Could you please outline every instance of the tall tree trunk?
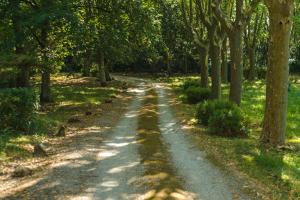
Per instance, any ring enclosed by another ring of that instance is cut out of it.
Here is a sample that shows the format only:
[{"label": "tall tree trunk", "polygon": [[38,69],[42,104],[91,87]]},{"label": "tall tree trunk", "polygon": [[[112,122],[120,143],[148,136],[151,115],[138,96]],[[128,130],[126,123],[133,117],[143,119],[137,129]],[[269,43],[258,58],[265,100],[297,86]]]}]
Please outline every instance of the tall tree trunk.
[{"label": "tall tree trunk", "polygon": [[105,64],[104,57],[103,53],[101,53],[99,54],[98,63],[98,75],[97,75],[100,81],[101,85],[105,86],[107,83],[105,71]]},{"label": "tall tree trunk", "polygon": [[267,74],[266,103],[263,130],[261,137],[262,142],[275,146],[284,144],[285,140],[287,107],[288,101],[288,79],[289,69],[288,65],[289,55],[289,44],[291,32],[294,2],[293,0],[288,0],[284,1],[278,0],[270,0],[266,1],[269,12],[270,29],[269,58],[269,64]]},{"label": "tall tree trunk", "polygon": [[[47,103],[52,102],[51,87],[50,89],[51,83],[50,74],[51,68],[49,65],[48,48],[48,35],[50,28],[50,24],[49,20],[45,20],[45,21],[41,29],[41,41],[40,47],[41,45],[41,51],[43,55],[42,58],[43,65],[42,70],[41,90],[40,99],[41,103]],[[51,3],[49,1],[45,1],[43,6],[46,8],[47,8],[48,3]]]},{"label": "tall tree trunk", "polygon": [[167,68],[167,73],[169,77],[172,73],[171,64],[170,63],[170,59],[168,55],[167,56],[166,60]]},{"label": "tall tree trunk", "polygon": [[112,78],[109,72],[109,67],[107,64],[105,67],[105,73],[106,81],[112,81]]},{"label": "tall tree trunk", "polygon": [[211,77],[212,81],[212,98],[215,99],[219,99],[221,96],[221,56],[220,58],[221,49],[219,45],[214,44],[214,41],[211,45],[210,50],[211,56],[210,56],[212,64],[212,73]]},{"label": "tall tree trunk", "polygon": [[201,87],[207,88],[208,86],[208,75],[209,77],[208,72],[208,49],[206,48],[201,48],[200,54],[200,58],[201,74]]},{"label": "tall tree trunk", "polygon": [[92,56],[90,51],[88,51],[85,59],[84,60],[83,72],[83,76],[89,77],[91,75],[90,72],[91,67],[92,63]]},{"label": "tall tree trunk", "polygon": [[[24,31],[22,27],[22,18],[20,8],[20,0],[13,0],[15,1],[11,1],[11,6],[15,8],[15,12],[13,13],[12,14],[12,21],[15,38],[15,53],[17,57],[20,57],[25,55],[25,51],[24,44],[25,36]],[[28,87],[30,86],[29,82],[30,76],[30,67],[28,63],[20,62],[22,63],[18,63],[19,73],[18,71],[17,84],[16,82],[17,87]]]},{"label": "tall tree trunk", "polygon": [[19,66],[20,70],[17,80],[17,87],[30,87],[30,66],[27,64],[22,64],[22,66]]},{"label": "tall tree trunk", "polygon": [[51,82],[50,77],[50,72],[46,71],[42,73],[41,91],[40,98],[41,103],[47,103],[52,102],[52,99],[50,86]]},{"label": "tall tree trunk", "polygon": [[188,72],[188,63],[187,54],[185,54],[184,57],[184,73],[187,74]]},{"label": "tall tree trunk", "polygon": [[242,30],[240,26],[240,29],[235,29],[234,34],[230,36],[229,40],[230,45],[231,65],[231,74],[230,91],[229,100],[237,104],[238,105],[240,105],[241,101],[242,91],[242,79],[243,75],[242,56]]},{"label": "tall tree trunk", "polygon": [[249,78],[247,78],[251,81],[255,80],[256,78],[256,72],[255,57],[255,48],[251,47],[248,49],[249,63]]},{"label": "tall tree trunk", "polygon": [[227,39],[226,37],[223,41],[221,53],[222,64],[221,65],[221,72],[222,82],[226,84],[228,83],[228,69],[227,52]]}]

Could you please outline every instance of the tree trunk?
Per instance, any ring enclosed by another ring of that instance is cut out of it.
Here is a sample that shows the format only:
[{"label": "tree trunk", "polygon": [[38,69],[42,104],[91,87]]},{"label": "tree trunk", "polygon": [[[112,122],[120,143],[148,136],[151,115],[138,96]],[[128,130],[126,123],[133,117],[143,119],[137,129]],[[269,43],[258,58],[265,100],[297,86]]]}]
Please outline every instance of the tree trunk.
[{"label": "tree trunk", "polygon": [[51,80],[50,79],[50,72],[46,71],[42,73],[42,77],[41,90],[40,99],[41,103],[47,103],[52,102],[51,92],[50,87]]},{"label": "tree trunk", "polygon": [[208,72],[208,49],[206,48],[201,48],[200,57],[201,74],[201,87],[206,88],[208,87],[208,75],[209,77]]},{"label": "tree trunk", "polygon": [[269,64],[267,74],[266,103],[263,130],[261,137],[261,142],[274,146],[281,145],[285,143],[286,121],[288,98],[288,79],[289,69],[288,65],[289,55],[289,43],[291,32],[294,1],[292,0],[281,1],[279,0],[268,0],[267,4],[269,11],[270,28],[269,59]]},{"label": "tree trunk", "polygon": [[87,52],[87,53],[86,57],[84,61],[83,72],[83,76],[88,77],[91,75],[90,72],[91,67],[92,63],[92,57],[90,52]]},{"label": "tree trunk", "polygon": [[[40,99],[41,103],[47,103],[52,102],[51,90],[50,86],[51,84],[50,73],[51,69],[49,64],[48,45],[48,35],[50,28],[50,24],[49,20],[45,20],[45,21],[41,29],[41,44],[42,60],[43,64],[42,71],[42,78]],[[44,1],[45,5],[42,5],[46,8],[49,2],[50,1]]]},{"label": "tree trunk", "polygon": [[229,40],[230,45],[231,65],[231,74],[230,91],[229,100],[237,104],[238,105],[240,105],[241,101],[242,91],[242,78],[243,74],[242,57],[242,29],[240,26],[240,29],[236,29],[233,35],[232,34]]},{"label": "tree trunk", "polygon": [[226,84],[228,83],[228,71],[227,54],[227,39],[228,38],[224,39],[222,46],[221,55],[222,62],[221,67],[221,72],[222,82]]},{"label": "tree trunk", "polygon": [[254,81],[256,78],[256,72],[255,57],[255,49],[251,47],[248,49],[249,63],[249,78],[247,78],[251,81]]},{"label": "tree trunk", "polygon": [[18,75],[17,82],[17,87],[30,87],[30,68],[28,64],[22,64],[24,65],[18,67],[21,69],[19,69],[20,71]]},{"label": "tree trunk", "polygon": [[[20,2],[19,0],[17,1],[11,1],[11,6],[15,8],[16,12],[15,11],[12,15],[12,21],[15,39],[15,53],[17,57],[20,57],[25,55],[25,51],[24,44],[25,36],[24,31],[22,27],[22,18],[20,8]],[[29,74],[30,69],[29,65],[23,62],[19,63],[17,63],[19,69],[17,80],[17,84],[16,82],[17,87],[28,87],[30,86],[29,82],[30,76],[30,72]]]},{"label": "tree trunk", "polygon": [[221,50],[220,46],[213,44],[214,42],[211,45],[210,49],[211,53],[211,56],[210,56],[212,64],[212,77],[211,75],[212,81],[212,98],[215,99],[219,99],[221,96],[221,58],[220,56]]},{"label": "tree trunk", "polygon": [[111,76],[109,72],[109,68],[106,64],[105,69],[105,73],[106,81],[112,81],[112,80]]},{"label": "tree trunk", "polygon": [[98,61],[98,77],[100,81],[101,85],[105,86],[107,81],[106,79],[105,68],[104,56],[103,53],[100,53]]},{"label": "tree trunk", "polygon": [[167,61],[166,59],[167,67],[167,73],[169,77],[172,73],[171,64],[170,63],[170,59],[168,55],[167,57]]},{"label": "tree trunk", "polygon": [[185,54],[184,57],[184,73],[187,74],[188,72],[188,65],[187,54]]}]

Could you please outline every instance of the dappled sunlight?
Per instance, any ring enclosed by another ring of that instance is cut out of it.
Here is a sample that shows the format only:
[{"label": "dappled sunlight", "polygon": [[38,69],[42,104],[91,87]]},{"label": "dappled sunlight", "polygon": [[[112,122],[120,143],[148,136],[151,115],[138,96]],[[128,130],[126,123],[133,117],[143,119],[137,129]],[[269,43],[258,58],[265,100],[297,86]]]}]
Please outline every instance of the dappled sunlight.
[{"label": "dappled sunlight", "polygon": [[104,181],[106,182],[102,182],[100,185],[100,186],[109,188],[118,187],[119,185],[118,181]]},{"label": "dappled sunlight", "polygon": [[[157,95],[154,90],[150,90],[148,95],[145,96],[144,106],[140,111],[138,126],[138,140],[140,145],[138,150],[141,157],[142,163],[145,169],[143,176],[138,180],[149,190],[142,195],[137,199],[178,199],[176,196],[178,190],[184,191],[183,188],[184,181],[179,178],[176,174],[176,169],[174,169],[170,162],[170,158],[168,146],[162,140],[160,131],[158,119],[160,113],[158,111]],[[182,199],[187,199],[187,195],[182,195],[185,197]]]},{"label": "dappled sunlight", "polygon": [[71,145],[71,141],[64,143],[70,146],[63,159],[51,165],[51,170],[42,179],[28,187],[24,188],[22,192],[15,194],[21,196],[30,190],[35,192],[30,194],[33,197],[44,198],[40,195],[45,194],[49,195],[55,199],[69,196],[75,199],[97,199],[100,197],[106,199],[120,199],[137,197],[138,195],[135,190],[135,184],[138,188],[143,186],[139,180],[143,171],[139,157],[138,146],[136,139],[137,119],[139,115],[138,109],[140,108],[142,98],[136,98],[129,106],[128,111],[115,127],[94,125],[80,130],[78,134],[82,134],[81,139],[78,138],[75,145]]},{"label": "dappled sunlight", "polygon": [[125,142],[121,143],[109,143],[105,144],[108,146],[115,147],[123,147],[128,145],[131,143]]},{"label": "dappled sunlight", "polygon": [[128,91],[129,92],[141,94],[144,94],[145,93],[145,89],[133,88],[129,88]]},{"label": "dappled sunlight", "polygon": [[139,163],[140,162],[131,162],[133,163],[129,163],[126,165],[120,166],[113,168],[109,169],[107,172],[107,173],[112,174],[119,173],[124,171],[130,168],[137,166]]},{"label": "dappled sunlight", "polygon": [[98,156],[97,154],[99,160],[101,160],[115,156],[119,154],[120,152],[116,150],[105,150],[107,151],[103,151],[99,153],[98,152]]},{"label": "dappled sunlight", "polygon": [[147,191],[145,194],[141,195],[138,199],[144,200],[148,200],[152,199],[159,200],[171,199],[178,200],[191,200],[195,199],[196,196],[192,193],[187,192],[180,189],[177,189],[173,190],[169,188],[162,188],[164,189],[156,190],[155,189]]},{"label": "dappled sunlight", "polygon": [[[173,106],[166,97],[166,92],[162,87],[157,89],[159,100],[158,98],[159,118],[159,126],[163,140],[169,144],[170,161],[176,168],[177,174],[182,177],[183,180],[189,180],[184,185],[183,192],[187,188],[197,194],[197,196],[190,199],[233,199],[232,189],[228,188],[227,178],[217,167],[210,163],[206,157],[205,153],[195,149],[195,147],[191,143],[194,139],[187,134],[185,134],[185,130],[193,128],[189,125],[196,122],[192,119],[183,127],[174,117],[170,106]],[[172,198],[176,197],[184,199],[188,199],[186,194],[183,194],[179,192],[173,192]]]}]

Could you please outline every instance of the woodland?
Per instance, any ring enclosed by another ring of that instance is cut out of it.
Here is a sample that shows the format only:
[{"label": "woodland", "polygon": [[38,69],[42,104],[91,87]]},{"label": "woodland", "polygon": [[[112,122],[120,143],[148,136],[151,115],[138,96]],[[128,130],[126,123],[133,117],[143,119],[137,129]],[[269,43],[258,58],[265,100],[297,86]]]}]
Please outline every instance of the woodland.
[{"label": "woodland", "polygon": [[[201,145],[221,157],[221,162],[233,162],[238,170],[259,181],[273,192],[266,192],[271,199],[298,199],[300,195],[300,0],[295,0],[0,0],[0,163],[8,163],[18,159],[24,160],[32,158],[32,154],[23,144],[36,144],[53,137],[52,133],[74,119],[74,115],[110,102],[122,91],[127,89],[126,77],[137,77],[157,83],[166,84],[171,87],[174,97],[180,102],[178,108],[187,113],[187,118],[193,126],[205,128]],[[120,83],[116,81],[115,75],[124,77]],[[79,80],[93,80],[93,83],[83,83]]]}]

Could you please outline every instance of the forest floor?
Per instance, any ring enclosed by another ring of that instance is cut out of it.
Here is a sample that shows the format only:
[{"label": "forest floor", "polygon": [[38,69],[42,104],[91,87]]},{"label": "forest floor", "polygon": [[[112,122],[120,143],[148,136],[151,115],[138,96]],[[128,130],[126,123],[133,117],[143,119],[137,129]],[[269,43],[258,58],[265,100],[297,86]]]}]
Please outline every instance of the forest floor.
[{"label": "forest floor", "polygon": [[[106,87],[102,87],[95,77],[82,77],[78,74],[69,76],[66,74],[57,74],[52,76],[52,95],[55,100],[54,103],[47,104],[39,108],[35,122],[35,129],[34,133],[24,134],[14,133],[0,134],[0,174],[5,172],[1,166],[1,164],[6,162],[32,158],[32,145],[44,141],[46,141],[56,134],[60,126],[65,125],[69,128],[69,133],[74,129],[79,129],[85,126],[86,122],[101,114],[106,107],[111,105],[104,103],[106,99],[114,98],[122,94],[123,82],[114,81]],[[37,94],[39,94],[39,90],[40,80],[36,77],[32,82],[33,87]],[[80,120],[80,123],[70,123],[68,122],[71,118]],[[91,113],[91,115],[86,115],[87,111]]]},{"label": "forest floor", "polygon": [[[192,134],[193,129],[176,109],[178,107],[178,103],[171,90],[162,84],[154,83],[140,79],[123,77],[122,81],[126,80],[137,87],[130,88],[125,92],[118,94],[118,98],[114,99],[112,103],[99,105],[99,112],[92,108],[93,116],[80,116],[81,122],[69,126],[66,138],[55,138],[49,139],[45,142],[50,148],[48,158],[32,158],[15,163],[11,162],[3,166],[7,169],[0,177],[0,198],[5,199],[135,199],[199,199],[203,200],[256,199],[264,198],[258,184],[254,182],[250,182],[234,169],[224,170],[217,160],[211,158],[197,143],[196,135]],[[30,167],[34,173],[30,176],[15,179],[10,176],[14,167],[21,164]]]}]

